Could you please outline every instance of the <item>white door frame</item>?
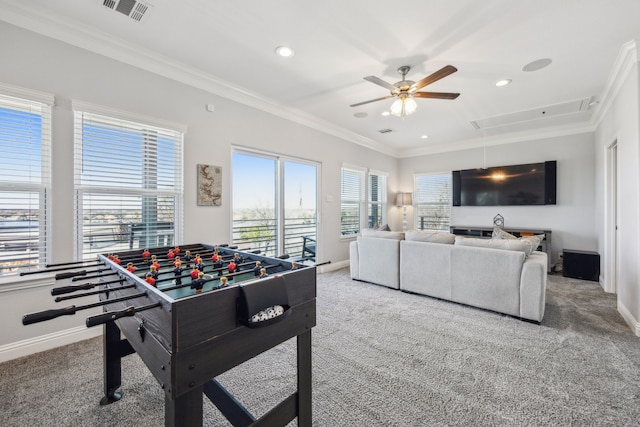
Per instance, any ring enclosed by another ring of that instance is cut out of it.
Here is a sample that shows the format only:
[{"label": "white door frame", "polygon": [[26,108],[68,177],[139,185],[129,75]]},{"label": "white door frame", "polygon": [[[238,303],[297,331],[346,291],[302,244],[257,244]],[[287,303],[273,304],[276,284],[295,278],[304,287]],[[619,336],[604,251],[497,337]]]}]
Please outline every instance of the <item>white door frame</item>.
[{"label": "white door frame", "polygon": [[617,293],[618,266],[618,240],[617,235],[619,204],[618,189],[617,137],[611,143],[605,147],[604,194],[605,206],[604,217],[604,291],[612,293]]}]

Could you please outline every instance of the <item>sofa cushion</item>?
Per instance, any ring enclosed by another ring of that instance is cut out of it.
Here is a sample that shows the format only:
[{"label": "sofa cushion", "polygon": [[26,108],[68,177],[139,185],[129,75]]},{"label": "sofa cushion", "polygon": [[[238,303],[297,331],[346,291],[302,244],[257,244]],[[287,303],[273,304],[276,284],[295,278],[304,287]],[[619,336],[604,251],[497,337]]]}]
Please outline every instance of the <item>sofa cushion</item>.
[{"label": "sofa cushion", "polygon": [[507,250],[523,252],[527,257],[534,250],[532,241],[529,239],[491,239],[471,238],[460,236],[456,236],[455,241],[456,245],[476,247],[481,247]]},{"label": "sofa cushion", "polygon": [[434,243],[453,244],[455,240],[455,235],[445,232],[437,232],[422,230],[410,230],[405,233],[405,239],[408,241],[414,241]]},{"label": "sofa cushion", "polygon": [[361,232],[361,236],[364,237],[383,238],[387,239],[400,240],[404,240],[405,236],[405,233],[401,232],[384,231],[380,231],[369,229],[362,229]]}]

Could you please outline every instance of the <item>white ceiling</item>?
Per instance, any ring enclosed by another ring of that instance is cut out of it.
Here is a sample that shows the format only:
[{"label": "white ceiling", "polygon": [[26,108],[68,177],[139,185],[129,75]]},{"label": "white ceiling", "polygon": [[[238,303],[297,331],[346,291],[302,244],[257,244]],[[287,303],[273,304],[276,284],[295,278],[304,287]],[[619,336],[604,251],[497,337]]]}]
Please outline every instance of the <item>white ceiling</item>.
[{"label": "white ceiling", "polygon": [[[625,42],[640,39],[640,1],[636,0],[455,0],[316,0],[149,0],[151,8],[139,23],[102,5],[103,0],[0,0],[0,19],[222,95],[392,155],[402,157],[487,143],[488,139],[507,141],[525,133],[579,132],[594,128],[592,118],[599,105],[585,107],[582,112],[570,112],[555,104],[585,105],[592,101],[601,101],[616,58]],[[403,119],[380,115],[391,106],[391,99],[352,108],[351,104],[388,95],[387,90],[362,79],[371,74],[392,83],[401,80],[396,68],[403,65],[412,66],[407,78],[416,81],[450,63],[459,71],[422,90],[461,93],[457,100],[418,99],[418,112]],[[497,123],[496,115],[521,120],[516,123],[479,130],[469,122]],[[541,58],[552,58],[551,66],[532,72],[521,71],[525,64]],[[278,58],[273,52],[279,44],[293,47],[295,55],[288,59]],[[494,83],[504,78],[512,79],[512,84],[499,88]],[[553,117],[535,115],[547,110],[560,112]],[[380,134],[380,129],[393,129],[392,133]],[[367,113],[367,117],[355,118],[357,112]]]}]

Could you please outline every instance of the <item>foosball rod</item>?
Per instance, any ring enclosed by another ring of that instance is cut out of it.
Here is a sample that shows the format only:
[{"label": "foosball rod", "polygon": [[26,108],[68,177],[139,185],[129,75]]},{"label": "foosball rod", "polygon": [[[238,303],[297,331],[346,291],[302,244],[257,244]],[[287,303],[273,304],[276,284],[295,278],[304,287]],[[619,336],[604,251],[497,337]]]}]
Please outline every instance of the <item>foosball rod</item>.
[{"label": "foosball rod", "polygon": [[111,292],[118,291],[126,289],[134,288],[136,287],[135,283],[130,285],[124,285],[119,287],[109,288],[84,293],[58,297],[56,297],[54,301],[57,302],[89,296],[103,294],[107,294]]},{"label": "foosball rod", "polygon": [[[54,276],[55,280],[61,280],[71,278],[75,278],[79,276],[86,276],[86,278],[90,278],[94,276],[87,276],[87,274],[94,273],[101,273],[105,271],[113,270],[109,267],[104,267],[106,268],[101,268],[93,270],[86,270],[74,271],[59,273]],[[77,279],[82,280],[83,278]]]},{"label": "foosball rod", "polygon": [[[93,265],[78,265],[62,267],[51,268],[47,268],[35,271],[20,272],[20,276],[30,275],[34,274],[38,274],[54,272],[60,271],[71,270],[81,268],[92,268],[97,267],[101,264],[97,264]],[[105,263],[100,263],[103,265]]]},{"label": "foosball rod", "polygon": [[70,280],[73,282],[90,279],[101,278],[111,276],[119,273],[116,271],[112,270],[111,272],[98,274],[88,275],[87,275],[83,277],[74,277]]},{"label": "foosball rod", "polygon": [[91,263],[99,263],[103,264],[103,261],[98,259],[99,260],[88,260],[69,262],[55,263],[51,263],[45,264],[46,269],[47,268],[58,267],[75,265]]},{"label": "foosball rod", "polygon": [[80,290],[88,290],[93,288],[97,286],[123,282],[125,279],[123,278],[109,281],[94,283],[96,282],[88,282],[83,284],[66,286],[59,287],[51,289],[51,295],[53,296],[65,294],[74,292]]},{"label": "foosball rod", "polygon": [[24,315],[22,319],[23,326],[53,319],[65,315],[72,315],[81,310],[93,308],[113,303],[124,301],[131,299],[142,297],[147,295],[146,291],[139,293],[112,299],[113,300],[106,300],[91,304],[79,306],[72,305],[64,308],[47,310],[40,312],[28,314]]},{"label": "foosball rod", "polygon": [[136,313],[161,306],[161,302],[158,302],[153,304],[137,307],[130,306],[122,310],[116,311],[107,312],[100,314],[88,317],[86,320],[86,326],[91,327],[106,323],[106,322],[115,320],[123,317],[132,316]]}]

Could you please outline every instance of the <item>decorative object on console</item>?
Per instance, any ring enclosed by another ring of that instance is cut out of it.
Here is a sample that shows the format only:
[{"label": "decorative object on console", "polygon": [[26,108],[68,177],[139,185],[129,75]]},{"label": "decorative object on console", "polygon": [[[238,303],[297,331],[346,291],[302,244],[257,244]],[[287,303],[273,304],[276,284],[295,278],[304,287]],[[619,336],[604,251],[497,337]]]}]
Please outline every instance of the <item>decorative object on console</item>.
[{"label": "decorative object on console", "polygon": [[222,168],[218,166],[199,164],[197,166],[197,206],[221,206],[222,188],[221,184],[222,178]]},{"label": "decorative object on console", "polygon": [[403,206],[403,226],[402,230],[405,231],[407,230],[407,216],[406,212],[407,210],[407,206],[413,204],[412,199],[412,193],[401,192],[397,194],[396,202],[396,206]]},{"label": "decorative object on console", "polygon": [[505,226],[504,225],[504,217],[498,213],[495,217],[494,215],[493,222],[494,226],[501,227]]}]

